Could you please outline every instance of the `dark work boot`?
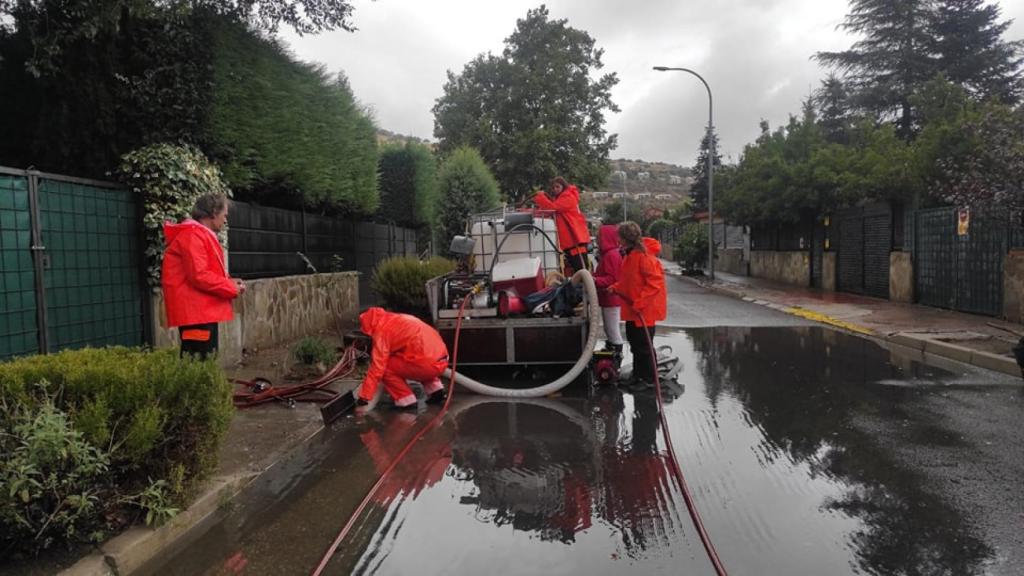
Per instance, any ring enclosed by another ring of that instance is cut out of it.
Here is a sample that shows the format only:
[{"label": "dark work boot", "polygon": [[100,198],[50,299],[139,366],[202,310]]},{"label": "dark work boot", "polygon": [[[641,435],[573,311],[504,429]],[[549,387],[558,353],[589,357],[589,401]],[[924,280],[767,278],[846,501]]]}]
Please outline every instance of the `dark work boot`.
[{"label": "dark work boot", "polygon": [[426,404],[443,404],[447,399],[447,395],[444,389],[440,389],[428,395],[425,401]]}]

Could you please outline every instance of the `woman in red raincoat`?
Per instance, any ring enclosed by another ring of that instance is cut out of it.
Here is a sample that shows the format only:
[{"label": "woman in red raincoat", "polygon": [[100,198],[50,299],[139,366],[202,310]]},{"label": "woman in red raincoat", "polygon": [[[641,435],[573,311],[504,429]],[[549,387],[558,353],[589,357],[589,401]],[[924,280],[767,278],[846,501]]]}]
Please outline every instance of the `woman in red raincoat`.
[{"label": "woman in red raincoat", "polygon": [[448,365],[448,352],[445,344],[435,329],[413,316],[390,312],[378,307],[371,307],[360,315],[361,330],[372,338],[371,362],[358,394],[357,406],[364,411],[375,398],[379,384],[383,382],[385,390],[398,408],[411,409],[417,407],[417,400],[406,380],[422,382],[428,403],[440,403],[446,399],[440,376]]},{"label": "woman in red raincoat", "polygon": [[667,314],[667,292],[663,267],[657,257],[661,249],[660,242],[653,238],[643,237],[640,228],[636,223],[627,221],[621,224],[618,229],[619,240],[626,254],[620,280],[608,289],[623,297],[622,317],[626,324],[626,336],[634,358],[633,381],[631,389],[638,390],[653,388],[656,364],[650,343],[655,335],[656,322],[664,320]]},{"label": "woman in red raincoat", "polygon": [[579,208],[579,192],[576,186],[568,184],[565,179],[559,176],[552,179],[550,184],[551,196],[543,190],[535,194],[534,201],[538,208],[555,212],[556,224],[560,249],[565,256],[566,263],[574,272],[590,268],[589,258],[587,253],[590,240],[590,235],[585,218]]},{"label": "woman in red raincoat", "polygon": [[217,351],[218,322],[230,321],[233,317],[232,300],[245,291],[243,280],[230,278],[227,273],[223,250],[216,235],[226,224],[228,213],[228,200],[223,194],[207,194],[197,200],[188,219],[179,224],[163,223],[166,248],[163,259],[161,277],[168,327],[178,327],[181,340],[181,353],[195,355],[203,359]]}]

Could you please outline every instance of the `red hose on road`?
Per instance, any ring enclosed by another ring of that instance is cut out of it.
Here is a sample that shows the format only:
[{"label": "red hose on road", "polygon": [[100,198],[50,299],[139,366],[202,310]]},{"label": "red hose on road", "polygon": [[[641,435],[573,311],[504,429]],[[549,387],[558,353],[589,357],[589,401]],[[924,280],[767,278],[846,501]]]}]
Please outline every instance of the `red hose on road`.
[{"label": "red hose on road", "polygon": [[316,568],[312,573],[312,576],[320,576],[339,546],[345,539],[359,517],[396,466],[410,450],[414,444],[441,421],[448,410],[454,394],[459,344],[459,338],[465,305],[473,298],[467,296],[460,307],[454,334],[454,342],[451,367],[451,377],[449,385],[447,398],[441,409],[406,445],[394,458],[365,496],[330,546]]},{"label": "red hose on road", "polygon": [[[670,461],[673,474],[676,478],[684,498],[688,511],[708,556],[718,576],[728,576],[725,568],[708,534],[687,484],[680,465],[677,459],[669,431],[662,399],[662,391],[657,366],[657,355],[649,333],[645,328],[644,332],[651,354],[660,422]],[[646,326],[646,322],[641,314],[637,311],[641,323]],[[634,373],[636,360],[634,356]]]}]

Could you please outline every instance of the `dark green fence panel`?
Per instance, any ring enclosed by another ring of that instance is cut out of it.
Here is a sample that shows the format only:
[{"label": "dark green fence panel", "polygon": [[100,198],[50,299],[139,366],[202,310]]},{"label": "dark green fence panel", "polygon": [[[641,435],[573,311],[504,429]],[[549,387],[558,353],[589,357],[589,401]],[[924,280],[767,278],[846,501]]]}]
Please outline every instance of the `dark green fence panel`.
[{"label": "dark green fence panel", "polygon": [[38,338],[37,315],[33,265],[31,253],[31,215],[27,177],[0,174],[0,360],[38,352]]},{"label": "dark green fence panel", "polygon": [[88,346],[121,345],[141,345],[143,341],[143,299],[140,266],[139,208],[137,197],[128,191],[73,182],[40,178],[39,197],[42,240],[46,248],[45,283],[48,345],[50,350]]},{"label": "dark green fence panel", "polygon": [[919,303],[931,306],[953,309],[956,303],[956,265],[954,261],[956,257],[956,213],[954,208],[947,207],[915,211],[915,239],[914,243],[915,267],[915,292]]},{"label": "dark green fence panel", "polygon": [[1002,312],[1004,258],[1009,240],[1009,223],[1005,214],[972,211],[967,235],[959,236],[957,228],[958,212],[953,206],[916,211],[915,218],[915,287],[918,302],[922,304],[979,314],[999,316]]}]

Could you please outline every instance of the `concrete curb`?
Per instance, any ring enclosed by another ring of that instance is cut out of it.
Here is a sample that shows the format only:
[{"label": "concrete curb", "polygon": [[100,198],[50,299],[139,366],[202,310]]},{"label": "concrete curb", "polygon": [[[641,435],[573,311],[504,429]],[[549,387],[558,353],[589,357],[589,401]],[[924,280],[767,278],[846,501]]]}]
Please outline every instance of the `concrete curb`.
[{"label": "concrete curb", "polygon": [[172,545],[201,522],[238,496],[247,486],[272,468],[298,446],[303,445],[324,428],[320,423],[307,423],[297,440],[284,447],[277,458],[259,470],[215,477],[209,480],[202,494],[185,510],[181,512],[165,524],[156,528],[137,526],[131,528],[100,545],[98,551],[80,560],[70,567],[60,572],[58,576],[129,576]]},{"label": "concrete curb", "polygon": [[693,277],[678,275],[678,277],[685,279],[713,292],[764,306],[831,326],[860,336],[889,342],[928,354],[960,362],[981,368],[1015,376],[1022,376],[1022,371],[1014,359],[991,353],[972,349],[909,332],[898,332],[891,334],[880,334],[865,327],[832,318],[803,308],[783,306],[772,302],[747,296],[741,289],[710,283]]}]

